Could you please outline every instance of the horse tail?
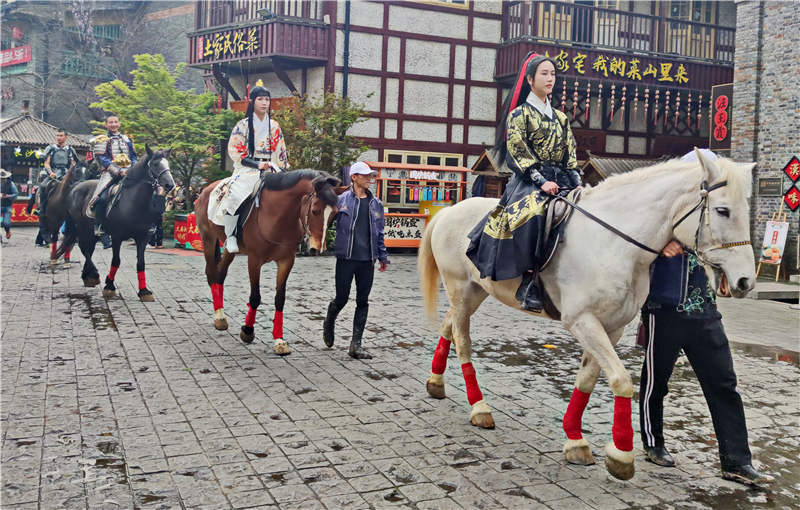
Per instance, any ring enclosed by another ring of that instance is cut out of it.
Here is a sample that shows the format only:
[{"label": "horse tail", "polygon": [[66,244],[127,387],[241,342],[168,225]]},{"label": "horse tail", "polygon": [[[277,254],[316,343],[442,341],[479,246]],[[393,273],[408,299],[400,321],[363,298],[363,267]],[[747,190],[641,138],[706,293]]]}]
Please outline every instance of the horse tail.
[{"label": "horse tail", "polygon": [[437,310],[440,282],[440,276],[439,269],[432,251],[432,238],[434,229],[439,215],[436,215],[428,224],[424,232],[418,254],[418,271],[420,278],[420,287],[423,299],[426,314],[430,320],[436,321],[437,317]]}]

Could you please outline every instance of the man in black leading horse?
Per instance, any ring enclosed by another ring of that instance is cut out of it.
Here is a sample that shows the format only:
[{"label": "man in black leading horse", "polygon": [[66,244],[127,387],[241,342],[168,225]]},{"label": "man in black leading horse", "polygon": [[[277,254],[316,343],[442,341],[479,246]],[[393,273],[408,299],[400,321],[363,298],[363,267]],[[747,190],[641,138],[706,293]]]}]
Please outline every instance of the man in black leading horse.
[{"label": "man in black leading horse", "polygon": [[61,129],[57,132],[56,139],[57,143],[49,145],[46,149],[44,154],[45,158],[44,167],[48,174],[40,184],[38,195],[40,217],[45,215],[47,202],[50,192],[50,184],[57,180],[62,179],[66,173],[78,160],[77,154],[72,146],[66,144],[67,134],[65,130]]}]

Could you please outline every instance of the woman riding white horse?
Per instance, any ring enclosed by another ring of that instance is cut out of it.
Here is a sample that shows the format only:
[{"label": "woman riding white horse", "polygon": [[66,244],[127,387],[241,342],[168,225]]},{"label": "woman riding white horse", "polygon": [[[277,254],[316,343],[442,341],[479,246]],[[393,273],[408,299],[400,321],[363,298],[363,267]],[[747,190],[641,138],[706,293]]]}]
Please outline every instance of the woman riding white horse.
[{"label": "woman riding white horse", "polygon": [[[625,480],[633,476],[633,432],[631,420],[631,398],[634,392],[631,378],[614,350],[625,326],[636,317],[649,291],[649,267],[661,249],[673,238],[695,251],[704,265],[713,269],[715,289],[719,289],[723,274],[727,277],[734,297],[744,297],[755,285],[754,257],[750,243],[748,199],[751,193],[753,164],[740,164],[724,158],[713,162],[700,153],[696,162],[671,161],[610,178],[582,195],[580,207],[623,232],[638,245],[613,232],[577,210],[566,225],[563,243],[541,275],[544,288],[561,315],[562,322],[584,349],[573,395],[563,423],[567,438],[564,448],[567,461],[582,464],[594,463],[588,444],[581,436],[581,415],[602,368],[615,396],[613,442],[606,445],[606,465],[612,475]],[[515,310],[519,305],[514,295],[521,278],[499,281],[484,278],[466,254],[469,231],[499,203],[496,199],[471,198],[438,213],[426,228],[418,258],[423,298],[429,315],[435,316],[440,276],[451,304],[441,326],[441,336],[427,384],[429,395],[444,398],[444,372],[451,341],[455,344],[465,381],[472,425],[494,428],[491,410],[481,394],[471,360],[470,317],[489,294]]]}]

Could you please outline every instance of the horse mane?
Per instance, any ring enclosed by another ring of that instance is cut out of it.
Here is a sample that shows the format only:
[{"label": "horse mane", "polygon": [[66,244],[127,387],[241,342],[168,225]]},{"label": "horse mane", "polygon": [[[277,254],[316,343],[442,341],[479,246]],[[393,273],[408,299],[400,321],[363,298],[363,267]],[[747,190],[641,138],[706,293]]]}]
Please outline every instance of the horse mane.
[{"label": "horse mane", "polygon": [[298,170],[274,173],[269,173],[264,176],[264,189],[275,191],[279,191],[292,188],[298,184],[300,180],[313,180],[323,175],[323,173],[319,171],[311,169],[298,169]]}]

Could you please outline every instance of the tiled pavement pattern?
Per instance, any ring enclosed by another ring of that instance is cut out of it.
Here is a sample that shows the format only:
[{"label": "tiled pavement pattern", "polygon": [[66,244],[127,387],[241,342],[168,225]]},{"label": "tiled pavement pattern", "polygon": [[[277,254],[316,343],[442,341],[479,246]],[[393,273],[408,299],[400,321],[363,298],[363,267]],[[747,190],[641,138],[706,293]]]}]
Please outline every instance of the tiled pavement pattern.
[{"label": "tiled pavement pattern", "polygon": [[[117,280],[121,298],[105,301],[99,288],[82,288],[79,268],[49,270],[46,250],[32,248],[33,229],[18,229],[2,250],[2,508],[417,508],[499,508],[604,509],[646,507],[673,508],[796,508],[800,503],[798,366],[734,349],[734,358],[747,411],[751,442],[758,465],[779,478],[767,492],[748,488],[719,479],[715,439],[702,393],[688,365],[677,368],[666,404],[668,444],[679,462],[676,469],[657,468],[637,456],[636,477],[628,483],[609,478],[602,464],[602,446],[611,437],[611,392],[602,378],[585,414],[584,428],[599,464],[586,469],[563,462],[561,420],[573,382],[579,350],[558,323],[529,318],[488,300],[473,319],[474,360],[484,394],[494,411],[496,430],[481,430],[470,426],[462,379],[455,354],[451,352],[446,401],[428,399],[424,389],[437,334],[425,324],[418,294],[415,261],[411,255],[394,255],[388,272],[376,273],[365,345],[376,357],[370,361],[353,361],[345,354],[354,304],[352,299],[339,318],[335,349],[324,349],[320,333],[324,310],[333,290],[333,257],[299,258],[289,281],[285,329],[293,354],[280,359],[262,342],[244,346],[238,339],[247,299],[246,263],[237,259],[229,273],[225,295],[231,330],[217,333],[212,326],[210,294],[203,275],[203,258],[148,251],[148,282],[157,302],[144,304],[136,298],[135,252],[126,242]],[[270,339],[274,265],[263,269],[263,302],[256,326],[257,340]],[[619,350],[637,385],[642,353],[633,344],[631,326]],[[102,274],[107,271],[111,251],[99,249],[95,256]]]}]

